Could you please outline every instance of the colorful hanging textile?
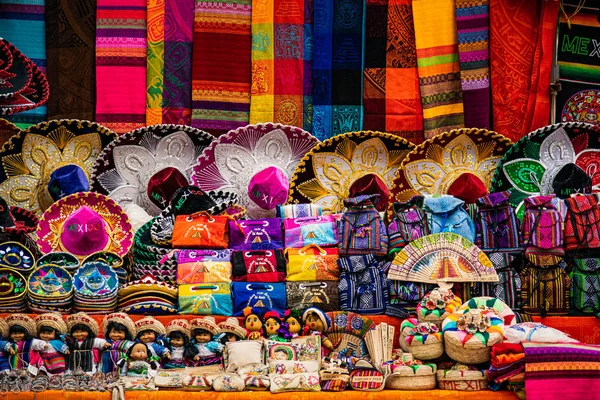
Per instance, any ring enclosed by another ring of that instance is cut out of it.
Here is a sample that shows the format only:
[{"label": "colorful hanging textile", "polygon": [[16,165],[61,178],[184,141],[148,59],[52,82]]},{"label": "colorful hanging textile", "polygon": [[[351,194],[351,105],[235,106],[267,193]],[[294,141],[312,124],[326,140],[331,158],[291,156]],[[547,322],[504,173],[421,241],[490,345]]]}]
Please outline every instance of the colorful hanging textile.
[{"label": "colorful hanging textile", "polygon": [[[205,130],[217,135],[248,124],[250,107],[251,63],[251,44],[252,0],[226,0],[220,1],[198,0],[195,2],[193,42],[192,83],[192,126]],[[257,7],[268,8],[269,1],[265,1]]]},{"label": "colorful hanging textile", "polygon": [[363,74],[364,54],[365,0],[316,0],[314,4],[313,73],[313,135],[321,140],[345,132],[362,130],[363,122]]},{"label": "colorful hanging textile", "polygon": [[51,93],[47,105],[47,119],[72,119],[95,120],[95,104],[96,100],[95,85],[95,37],[96,5],[95,1],[85,0],[74,0],[67,3],[59,0],[46,0],[46,44],[47,62],[50,67],[47,72]]},{"label": "colorful hanging textile", "polygon": [[194,0],[166,0],[165,4],[164,41],[164,77],[162,107],[163,118],[161,122],[166,123],[191,125],[192,90],[191,86],[192,74],[192,47],[194,16]]},{"label": "colorful hanging textile", "polygon": [[[564,15],[561,15],[558,38],[557,58],[561,89],[558,93],[556,105],[556,122],[569,122],[574,121],[600,124],[600,44],[597,39],[600,35],[600,23],[597,18],[598,10],[584,8],[573,17],[569,18],[570,28]],[[565,3],[564,8],[566,15],[571,16],[577,7],[566,4]]]},{"label": "colorful hanging textile", "polygon": [[[311,111],[312,97],[311,78],[312,40],[311,35],[312,13],[312,0],[268,0],[254,5],[252,12],[252,90],[250,114],[250,124],[269,121],[300,127],[308,131],[312,130]],[[322,2],[318,0],[314,3]]]},{"label": "colorful hanging textile", "polygon": [[418,70],[424,121],[424,138],[428,139],[440,133],[464,126],[463,100],[461,87],[454,0],[413,0],[413,14],[415,30]]},{"label": "colorful hanging textile", "polygon": [[[45,0],[0,0],[0,37],[4,38],[15,46],[45,73],[46,69],[45,13]],[[4,117],[22,129],[46,120],[48,106],[44,105],[34,109]],[[53,88],[51,85],[51,97]]]},{"label": "colorful hanging textile", "polygon": [[147,49],[146,26],[146,0],[97,0],[96,32],[96,89],[97,93],[96,116],[96,121],[118,133],[124,133],[146,125],[146,55]]},{"label": "colorful hanging textile", "polygon": [[164,47],[165,25],[165,0],[147,0],[147,46],[146,83],[147,87],[146,94],[146,125],[162,124],[163,87],[164,83]]},{"label": "colorful hanging textile", "polygon": [[[411,0],[367,0],[366,17],[364,87],[364,124],[363,129],[383,131],[399,135],[415,143],[423,142],[423,118],[418,81],[417,62]],[[387,25],[381,22],[387,20]]]},{"label": "colorful hanging textile", "polygon": [[490,108],[491,98],[489,74],[489,9],[488,0],[455,0],[458,46],[459,53],[464,110],[464,125],[468,128],[472,127],[489,129],[491,125],[491,112]]}]

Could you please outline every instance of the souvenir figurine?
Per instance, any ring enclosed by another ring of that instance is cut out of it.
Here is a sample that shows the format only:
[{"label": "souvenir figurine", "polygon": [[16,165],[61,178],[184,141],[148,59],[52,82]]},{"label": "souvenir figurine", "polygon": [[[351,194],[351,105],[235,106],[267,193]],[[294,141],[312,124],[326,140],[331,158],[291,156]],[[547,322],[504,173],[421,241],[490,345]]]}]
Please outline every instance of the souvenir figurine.
[{"label": "souvenir figurine", "polygon": [[279,328],[278,332],[283,341],[289,341],[293,338],[298,338],[302,330],[301,315],[300,310],[290,309],[285,311],[283,321],[280,328]]},{"label": "souvenir figurine", "polygon": [[193,319],[190,323],[190,328],[192,332],[193,342],[196,352],[194,359],[196,366],[201,366],[212,365],[221,363],[221,357],[218,356],[222,351],[224,346],[220,342],[218,337],[219,329],[213,317],[208,316],[208,317]]},{"label": "souvenir figurine", "polygon": [[39,357],[39,353],[50,345],[44,341],[35,338],[36,330],[36,325],[33,319],[24,314],[11,314],[5,318],[9,328],[9,344],[10,348],[7,353],[9,356],[9,361],[11,369],[15,370],[27,368],[32,360]]},{"label": "souvenir figurine", "polygon": [[224,321],[218,324],[219,330],[223,335],[221,342],[224,346],[228,342],[238,341],[246,339],[248,332],[244,328],[240,326],[238,319],[234,317],[229,317]]},{"label": "souvenir figurine", "polygon": [[135,324],[127,314],[120,312],[116,312],[105,316],[102,322],[103,333],[106,341],[105,348],[101,355],[100,370],[105,374],[114,372],[118,370],[117,364],[126,354],[128,350],[134,343],[133,341],[135,332]]},{"label": "souvenir figurine", "polygon": [[76,373],[80,371],[87,372],[95,372],[99,359],[99,351],[105,348],[106,341],[97,337],[99,331],[99,327],[96,321],[84,312],[81,312],[67,316],[66,321],[69,333],[65,338],[66,343],[69,348],[69,355],[67,358],[67,369]]},{"label": "souvenir figurine", "polygon": [[149,347],[144,342],[138,342],[133,344],[128,350],[125,357],[119,362],[119,367],[125,372],[126,376],[139,377],[147,377],[150,371],[158,369],[158,361],[155,357],[151,356]]},{"label": "souvenir figurine", "polygon": [[250,340],[261,340],[263,333],[263,320],[259,312],[251,307],[246,307],[243,311],[245,319],[244,320],[244,326],[248,333],[247,338]]},{"label": "souvenir figurine", "polygon": [[315,307],[310,307],[305,310],[302,316],[302,321],[304,325],[304,335],[315,335],[321,337],[321,346],[329,351],[333,351],[333,346],[329,338],[324,333],[329,329],[330,321],[326,314],[321,310]]},{"label": "souvenir figurine", "polygon": [[170,352],[171,358],[168,362],[163,365],[164,369],[184,368],[193,364],[193,359],[196,354],[195,348],[190,339],[190,330],[188,321],[183,319],[176,319],[171,321],[166,327],[167,338],[166,341],[166,346]]},{"label": "souvenir figurine", "polygon": [[266,339],[277,341],[287,341],[280,336],[279,332],[281,325],[281,319],[279,314],[275,311],[267,311],[264,316],[264,335]]},{"label": "souvenir figurine", "polygon": [[4,371],[9,371],[10,369],[9,359],[7,355],[8,354],[12,355],[11,350],[14,352],[12,349],[11,344],[7,339],[9,338],[9,327],[4,319],[0,318],[0,373]]},{"label": "souvenir figurine", "polygon": [[162,360],[163,358],[170,359],[171,357],[169,350],[165,347],[163,342],[166,332],[164,325],[153,317],[151,316],[147,316],[135,322],[136,334],[136,341],[146,344],[150,353],[150,357],[154,357],[159,360]]},{"label": "souvenir figurine", "polygon": [[47,373],[48,375],[61,374],[66,371],[66,366],[65,355],[69,355],[69,349],[63,339],[68,330],[66,324],[59,313],[46,313],[38,316],[35,319],[37,329],[38,339],[47,343],[47,346],[42,350],[39,353],[41,359],[39,364],[41,370]]}]

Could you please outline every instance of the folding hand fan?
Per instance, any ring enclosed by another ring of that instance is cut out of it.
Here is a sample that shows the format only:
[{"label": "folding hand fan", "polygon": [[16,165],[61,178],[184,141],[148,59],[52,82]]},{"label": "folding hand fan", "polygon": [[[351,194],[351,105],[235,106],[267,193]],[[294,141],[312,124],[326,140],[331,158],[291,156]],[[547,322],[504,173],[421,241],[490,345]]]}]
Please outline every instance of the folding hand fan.
[{"label": "folding hand fan", "polygon": [[476,245],[459,235],[449,232],[444,232],[425,236],[414,241],[397,254],[388,272],[388,279],[395,280],[430,283],[451,282],[498,282],[498,277],[493,265],[485,253],[480,250]]},{"label": "folding hand fan", "polygon": [[352,312],[341,311],[326,313],[331,320],[331,328],[325,333],[333,344],[334,350],[342,355],[360,357],[369,355],[365,340],[367,332],[373,327],[373,321],[368,318]]}]

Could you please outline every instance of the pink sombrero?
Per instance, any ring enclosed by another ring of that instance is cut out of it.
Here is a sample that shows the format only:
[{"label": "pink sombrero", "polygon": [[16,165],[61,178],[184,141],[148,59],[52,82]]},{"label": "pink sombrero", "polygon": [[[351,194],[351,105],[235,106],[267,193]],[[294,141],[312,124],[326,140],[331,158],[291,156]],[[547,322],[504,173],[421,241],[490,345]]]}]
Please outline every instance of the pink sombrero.
[{"label": "pink sombrero", "polygon": [[39,222],[37,232],[37,244],[43,254],[59,251],[66,251],[81,259],[99,251],[108,251],[123,256],[127,254],[133,245],[133,228],[124,210],[112,199],[102,194],[90,192],[80,192],[60,199],[46,210]]}]

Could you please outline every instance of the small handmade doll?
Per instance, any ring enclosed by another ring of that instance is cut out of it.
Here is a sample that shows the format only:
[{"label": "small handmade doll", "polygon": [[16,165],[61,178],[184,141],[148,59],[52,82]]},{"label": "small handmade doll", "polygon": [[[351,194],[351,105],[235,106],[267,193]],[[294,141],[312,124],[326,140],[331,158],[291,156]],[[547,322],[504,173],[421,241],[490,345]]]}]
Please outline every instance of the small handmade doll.
[{"label": "small handmade doll", "polygon": [[39,352],[41,360],[38,364],[41,370],[47,373],[48,375],[61,374],[66,371],[66,366],[65,355],[69,355],[69,349],[62,338],[66,335],[68,329],[66,324],[63,320],[61,315],[57,313],[47,313],[37,316],[35,320],[37,327],[38,338],[49,345]]},{"label": "small handmade doll", "polygon": [[9,361],[11,369],[15,370],[27,368],[30,363],[35,364],[39,361],[39,353],[50,345],[44,341],[35,338],[36,332],[36,325],[34,320],[25,314],[12,314],[4,318],[9,327],[9,349],[7,353],[9,356]]},{"label": "small handmade doll", "polygon": [[105,316],[102,323],[103,332],[106,342],[104,350],[101,355],[100,370],[105,374],[117,371],[117,364],[126,354],[129,348],[134,344],[133,339],[135,332],[135,324],[127,314],[120,312],[116,312]]},{"label": "small handmade doll", "polygon": [[299,310],[292,309],[290,310],[286,310],[284,314],[283,322],[279,328],[278,332],[283,341],[289,341],[293,338],[297,338],[302,331],[301,314]]},{"label": "small handmade doll", "polygon": [[147,345],[151,357],[161,360],[164,358],[169,359],[171,358],[170,352],[164,345],[164,339],[166,332],[164,325],[160,322],[151,316],[147,316],[135,322],[136,334],[136,340]]},{"label": "small handmade doll", "polygon": [[120,360],[119,367],[124,371],[127,376],[138,377],[147,377],[151,372],[149,371],[154,371],[158,369],[158,363],[155,357],[151,356],[148,346],[140,341],[132,345],[128,350],[124,358]]},{"label": "small handmade doll", "polygon": [[167,369],[184,368],[193,365],[193,359],[197,353],[194,346],[190,340],[190,330],[188,321],[183,319],[176,319],[171,321],[166,327],[167,338],[166,339],[166,346],[170,352],[172,358],[166,363],[164,363],[163,368]]},{"label": "small handmade doll", "polygon": [[229,317],[224,321],[218,324],[219,330],[223,336],[221,339],[221,343],[224,345],[228,342],[238,341],[246,339],[248,332],[244,328],[240,326],[238,319],[234,317]]},{"label": "small handmade doll", "polygon": [[105,348],[106,341],[97,337],[99,331],[99,327],[96,321],[84,312],[81,312],[67,316],[66,321],[69,333],[65,338],[66,343],[69,348],[69,355],[67,358],[67,369],[75,372],[82,371],[87,373],[96,371],[96,367],[99,361],[99,351]]},{"label": "small handmade doll", "polygon": [[303,331],[304,335],[313,335],[320,336],[322,348],[328,350],[327,353],[333,350],[333,345],[325,333],[329,328],[330,320],[323,311],[315,307],[310,307],[305,310],[302,316],[302,321],[304,325]]},{"label": "small handmade doll", "polygon": [[264,335],[266,339],[277,341],[287,341],[280,336],[279,332],[281,325],[281,319],[279,314],[275,311],[268,311],[264,316]]},{"label": "small handmade doll", "polygon": [[9,371],[10,369],[9,359],[7,355],[11,350],[11,343],[7,340],[6,340],[9,336],[9,327],[5,320],[0,318],[0,372]]},{"label": "small handmade doll", "polygon": [[246,307],[243,311],[245,319],[244,320],[244,327],[249,332],[247,336],[249,340],[262,340],[263,332],[263,320],[259,312],[251,307]]},{"label": "small handmade doll", "polygon": [[196,352],[194,359],[196,366],[202,366],[220,364],[221,360],[220,354],[221,354],[224,346],[220,342],[220,338],[218,337],[219,329],[213,317],[208,316],[208,317],[193,319],[190,323],[190,328],[192,332],[193,342]]}]

